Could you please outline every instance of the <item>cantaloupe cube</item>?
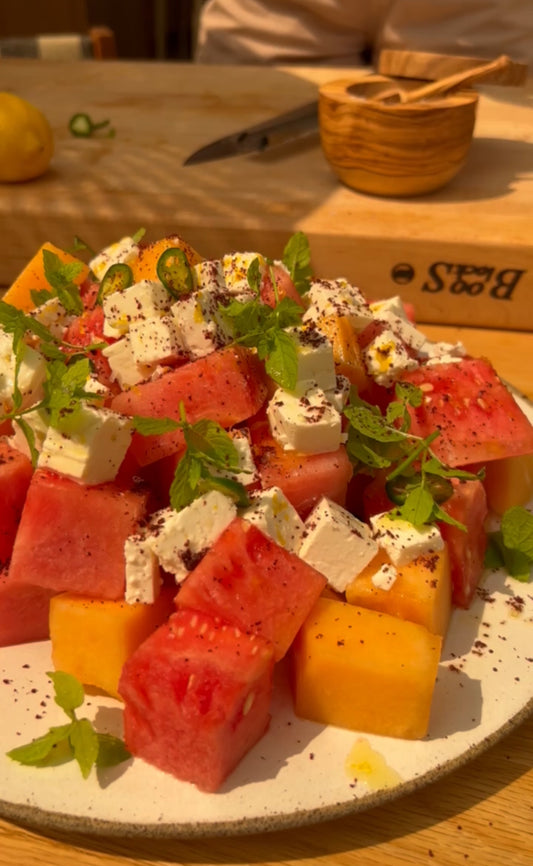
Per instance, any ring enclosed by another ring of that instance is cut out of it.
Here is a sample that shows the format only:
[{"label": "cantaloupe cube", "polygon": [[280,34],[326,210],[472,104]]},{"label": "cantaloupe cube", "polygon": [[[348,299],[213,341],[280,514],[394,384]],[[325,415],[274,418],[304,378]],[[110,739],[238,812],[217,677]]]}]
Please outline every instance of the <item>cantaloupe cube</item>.
[{"label": "cantaloupe cube", "polygon": [[45,249],[57,255],[63,263],[78,263],[83,266],[74,280],[76,285],[80,285],[89,276],[89,267],[83,262],[69,253],[46,241],[40,248],[3,296],[4,301],[26,312],[34,309],[35,305],[31,297],[31,291],[51,288],[45,276],[43,260],[43,250]]},{"label": "cantaloupe cube", "polygon": [[353,385],[357,387],[360,392],[369,386],[370,381],[366,372],[361,350],[353,327],[346,316],[324,316],[317,324],[318,329],[331,341],[333,348],[333,353],[337,374],[346,376]]},{"label": "cantaloupe cube", "polygon": [[131,260],[129,264],[133,274],[134,282],[139,282],[143,280],[158,280],[157,264],[160,257],[167,249],[176,248],[183,250],[188,261],[191,266],[200,262],[202,258],[191,245],[185,241],[178,235],[171,235],[140,247],[137,257]]},{"label": "cantaloupe cube", "polygon": [[101,600],[68,593],[62,593],[53,597],[50,607],[50,636],[52,648],[52,659],[55,669],[70,673],[85,685],[96,687],[118,698],[118,684],[124,663],[147,637],[168,618],[174,609],[173,600],[177,589],[171,586],[163,589],[153,604],[129,604],[124,601]]},{"label": "cantaloupe cube", "polygon": [[500,516],[510,507],[518,505],[522,506],[527,504],[533,497],[533,453],[490,461],[486,464],[484,484],[487,496],[488,507]]},{"label": "cantaloupe cube", "polygon": [[321,723],[380,735],[410,739],[422,738],[427,733],[432,699],[443,640],[422,626],[379,612],[322,597],[316,603],[291,648],[291,682],[295,712],[300,717]]},{"label": "cantaloupe cube", "polygon": [[445,546],[441,551],[421,556],[396,570],[396,576],[390,588],[384,588],[376,584],[376,575],[381,565],[388,562],[386,555],[381,551],[353,581],[346,589],[346,600],[350,603],[382,612],[423,625],[434,634],[445,636],[449,624],[452,608],[452,590],[450,564],[448,551]]}]

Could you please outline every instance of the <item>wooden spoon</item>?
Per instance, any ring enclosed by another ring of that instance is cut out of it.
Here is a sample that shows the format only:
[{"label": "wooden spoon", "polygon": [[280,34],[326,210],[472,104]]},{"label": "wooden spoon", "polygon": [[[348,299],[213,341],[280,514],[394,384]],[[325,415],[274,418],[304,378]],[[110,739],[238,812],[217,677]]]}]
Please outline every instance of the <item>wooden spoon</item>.
[{"label": "wooden spoon", "polygon": [[423,100],[449,92],[467,84],[479,81],[494,73],[507,68],[513,63],[507,55],[502,55],[493,61],[459,72],[409,91],[397,88],[390,88],[372,97],[373,101],[406,104]]}]

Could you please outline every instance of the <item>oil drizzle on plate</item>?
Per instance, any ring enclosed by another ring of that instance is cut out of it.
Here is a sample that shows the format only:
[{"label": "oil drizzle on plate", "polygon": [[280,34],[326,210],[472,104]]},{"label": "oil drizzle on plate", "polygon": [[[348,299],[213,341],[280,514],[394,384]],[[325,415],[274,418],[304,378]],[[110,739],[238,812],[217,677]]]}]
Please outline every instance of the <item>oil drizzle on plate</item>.
[{"label": "oil drizzle on plate", "polygon": [[372,790],[394,787],[402,781],[402,777],[391,767],[387,763],[382,755],[372,748],[368,740],[360,737],[354,744],[346,759],[345,768],[348,776],[355,781],[364,783]]}]

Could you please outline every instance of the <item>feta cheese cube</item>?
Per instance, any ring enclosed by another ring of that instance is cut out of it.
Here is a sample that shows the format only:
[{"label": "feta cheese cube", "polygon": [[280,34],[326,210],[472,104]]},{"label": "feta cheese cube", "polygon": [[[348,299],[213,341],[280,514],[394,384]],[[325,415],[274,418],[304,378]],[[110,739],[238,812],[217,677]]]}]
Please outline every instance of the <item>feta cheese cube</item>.
[{"label": "feta cheese cube", "polygon": [[251,494],[251,503],[248,507],[240,511],[240,516],[246,520],[256,525],[263,533],[271,538],[280,546],[297,554],[305,527],[303,521],[296,510],[286,497],[281,489],[277,487],[273,487]]},{"label": "feta cheese cube", "polygon": [[29,314],[44,326],[52,335],[58,339],[62,339],[66,329],[70,325],[74,319],[73,315],[67,312],[57,297],[54,296],[39,306],[32,310]]},{"label": "feta cheese cube", "polygon": [[341,415],[349,399],[351,387],[351,383],[349,379],[342,375],[337,375],[334,389],[325,392],[328,399]]},{"label": "feta cheese cube", "polygon": [[261,254],[252,252],[237,252],[224,255],[222,259],[222,266],[226,291],[231,294],[248,294],[252,291],[248,279],[248,270],[254,260],[258,259],[259,265],[259,275],[261,279],[265,272],[267,267],[267,263]]},{"label": "feta cheese cube", "polygon": [[460,342],[453,344],[445,342],[432,342],[428,339],[420,349],[419,355],[427,364],[450,363],[459,362],[466,356],[466,350],[463,344]]},{"label": "feta cheese cube", "polygon": [[360,331],[373,320],[374,316],[366,299],[360,290],[343,278],[334,280],[319,280],[312,283],[306,295],[308,307],[303,316],[303,323],[314,322],[319,325],[321,319],[333,316],[340,316],[347,317],[354,329]]},{"label": "feta cheese cube", "polygon": [[384,550],[395,567],[400,567],[410,562],[419,556],[443,550],[444,542],[438,527],[434,525],[425,525],[421,527],[416,527],[407,521],[391,516],[389,511],[369,518],[375,541]]},{"label": "feta cheese cube", "polygon": [[343,438],[341,415],[327,398],[323,390],[315,385],[303,391],[289,392],[280,388],[276,390],[267,407],[267,414],[272,434],[285,450],[293,450],[305,453],[321,453],[338,450]]},{"label": "feta cheese cube", "polygon": [[183,348],[174,319],[169,315],[165,315],[160,318],[153,317],[132,323],[130,327],[129,336],[131,351],[136,363],[142,365],[151,365],[160,363],[170,358],[179,356],[183,352]]},{"label": "feta cheese cube", "polygon": [[219,291],[211,289],[201,289],[173,304],[171,311],[173,315],[181,344],[192,359],[203,357],[229,343],[232,338],[230,327],[219,313],[219,304],[228,299],[226,295],[221,295]]},{"label": "feta cheese cube", "polygon": [[94,399],[89,397],[84,398],[86,401],[98,406],[102,404],[102,400],[109,394],[109,389],[93,375],[90,375],[87,379],[84,385],[84,392],[94,395]]},{"label": "feta cheese cube", "polygon": [[43,442],[37,466],[58,472],[88,485],[94,485],[112,481],[115,477],[129,447],[132,435],[132,421],[126,417],[107,409],[97,409],[85,403],[81,408],[80,417],[76,421],[75,429],[65,433],[49,426]]},{"label": "feta cheese cube", "polygon": [[235,430],[230,432],[234,445],[237,451],[239,464],[240,469],[236,471],[211,469],[212,473],[217,476],[231,479],[236,481],[244,486],[249,486],[259,481],[259,473],[254,460],[252,450],[251,440],[249,432],[244,428]]},{"label": "feta cheese cube", "polygon": [[386,323],[389,329],[407,346],[417,351],[421,349],[427,341],[425,335],[406,319],[389,312],[376,314],[377,319]]},{"label": "feta cheese cube", "polygon": [[396,336],[392,330],[386,328],[373,339],[362,351],[364,362],[368,373],[378,384],[387,387],[393,384],[397,379],[402,371],[418,368],[418,361],[411,357],[401,339]]},{"label": "feta cheese cube", "polygon": [[305,327],[296,327],[288,328],[287,333],[296,341],[298,366],[297,377],[297,388],[306,387],[314,384],[326,391],[336,387],[336,372],[334,360],[332,343],[312,323]]},{"label": "feta cheese cube", "polygon": [[131,324],[141,320],[160,316],[169,311],[172,300],[170,295],[160,282],[145,279],[123,290],[114,292],[104,297],[102,304],[104,315],[104,323],[103,332],[105,336],[118,337],[128,332]]},{"label": "feta cheese cube", "polygon": [[222,294],[226,293],[226,288],[223,268],[221,260],[204,260],[194,265],[192,269],[195,288],[197,290],[202,289],[213,290]]},{"label": "feta cheese cube", "polygon": [[122,389],[126,389],[148,379],[157,367],[157,365],[146,365],[137,363],[134,357],[129,334],[127,334],[102,350],[102,354],[107,358],[110,366],[113,378],[119,384]]},{"label": "feta cheese cube", "polygon": [[377,588],[387,591],[391,589],[397,578],[398,574],[396,569],[392,563],[386,563],[381,564],[377,571],[372,575],[371,580],[372,584]]},{"label": "feta cheese cube", "polygon": [[405,321],[409,321],[404,304],[400,296],[396,295],[388,298],[370,303],[370,308],[375,317],[379,319],[384,318],[388,315],[401,318]]},{"label": "feta cheese cube", "polygon": [[142,603],[151,605],[159,595],[162,582],[158,560],[149,543],[145,531],[131,535],[127,538],[124,545],[125,569],[125,599],[128,604]]},{"label": "feta cheese cube", "polygon": [[[23,344],[21,351],[21,360],[17,376],[17,384],[22,396],[22,408],[27,408],[41,399],[43,393],[42,386],[46,377],[46,360],[39,352],[30,346]],[[15,387],[16,361],[13,351],[13,339],[11,335],[0,329],[0,402],[8,412],[13,407],[13,394]]]},{"label": "feta cheese cube", "polygon": [[155,513],[150,523],[147,539],[162,568],[174,576],[177,584],[182,582],[237,514],[237,509],[233,500],[217,491],[209,491],[180,511],[176,511],[169,507]]},{"label": "feta cheese cube", "polygon": [[305,521],[305,529],[298,555],[310,565],[323,574],[332,588],[341,594],[357,575],[364,569],[377,553],[378,545],[372,536],[369,526],[355,517],[348,511],[324,496],[317,504]]},{"label": "feta cheese cube", "polygon": [[123,263],[128,264],[136,258],[138,254],[139,248],[138,244],[130,237],[125,237],[120,240],[105,248],[98,254],[90,260],[89,267],[97,279],[101,281],[109,268],[114,264]]}]

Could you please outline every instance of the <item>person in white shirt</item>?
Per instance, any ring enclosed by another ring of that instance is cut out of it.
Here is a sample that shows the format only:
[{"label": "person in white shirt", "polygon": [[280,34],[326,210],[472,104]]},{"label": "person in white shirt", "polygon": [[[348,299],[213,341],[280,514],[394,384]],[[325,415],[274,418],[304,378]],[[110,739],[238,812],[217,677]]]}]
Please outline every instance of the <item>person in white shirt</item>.
[{"label": "person in white shirt", "polygon": [[236,64],[286,64],[344,66],[360,66],[372,61],[383,48],[494,59],[504,52],[517,61],[533,64],[533,0],[207,0],[201,8],[198,27],[198,40],[194,59],[199,63]]}]

